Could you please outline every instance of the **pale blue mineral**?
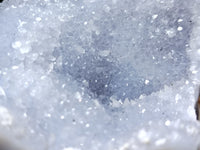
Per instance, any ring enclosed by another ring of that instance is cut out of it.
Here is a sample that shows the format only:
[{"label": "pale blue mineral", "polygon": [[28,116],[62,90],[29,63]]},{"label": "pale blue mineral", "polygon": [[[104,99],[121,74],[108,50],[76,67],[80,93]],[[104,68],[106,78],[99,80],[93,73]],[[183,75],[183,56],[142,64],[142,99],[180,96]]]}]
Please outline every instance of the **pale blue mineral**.
[{"label": "pale blue mineral", "polygon": [[5,150],[21,149],[26,150],[137,150],[196,150],[200,148],[200,125],[196,118],[194,107],[199,95],[200,69],[200,0],[194,0],[4,0],[0,5],[0,149]]}]

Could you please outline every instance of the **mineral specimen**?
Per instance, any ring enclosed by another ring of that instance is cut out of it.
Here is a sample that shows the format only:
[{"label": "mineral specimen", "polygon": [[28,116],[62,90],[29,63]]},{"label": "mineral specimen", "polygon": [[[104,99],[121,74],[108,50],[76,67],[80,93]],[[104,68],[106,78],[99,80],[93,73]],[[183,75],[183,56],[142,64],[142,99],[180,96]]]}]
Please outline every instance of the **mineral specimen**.
[{"label": "mineral specimen", "polygon": [[5,0],[0,5],[0,131],[0,149],[16,149],[21,148],[25,150],[130,150],[156,150],[160,149],[191,150],[198,150],[200,142],[200,125],[196,118],[194,107],[199,95],[200,73],[200,18],[200,0],[125,0],[121,1],[117,0],[36,0],[32,1],[26,0]]}]

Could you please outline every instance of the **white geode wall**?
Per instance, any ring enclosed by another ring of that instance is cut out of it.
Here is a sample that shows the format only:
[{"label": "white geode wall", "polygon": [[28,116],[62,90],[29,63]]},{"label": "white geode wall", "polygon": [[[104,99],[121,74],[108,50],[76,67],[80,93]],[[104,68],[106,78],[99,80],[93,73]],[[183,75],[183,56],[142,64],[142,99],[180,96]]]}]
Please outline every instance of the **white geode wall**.
[{"label": "white geode wall", "polygon": [[4,0],[0,5],[0,149],[7,150],[88,150],[198,150],[200,146],[200,125],[196,118],[194,106],[198,98],[200,79],[200,0],[82,0]]}]

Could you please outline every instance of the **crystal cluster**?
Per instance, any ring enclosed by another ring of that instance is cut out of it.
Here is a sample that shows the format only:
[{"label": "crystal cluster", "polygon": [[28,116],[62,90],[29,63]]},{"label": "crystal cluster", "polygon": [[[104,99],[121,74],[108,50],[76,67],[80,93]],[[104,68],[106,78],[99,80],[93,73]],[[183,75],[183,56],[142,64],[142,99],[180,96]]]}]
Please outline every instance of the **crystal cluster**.
[{"label": "crystal cluster", "polygon": [[5,0],[0,5],[0,131],[0,149],[49,150],[145,150],[158,150],[162,149],[179,150],[197,150],[200,143],[200,124],[196,119],[194,106],[198,96],[200,80],[200,35],[200,2],[196,0],[122,0],[24,0]]}]

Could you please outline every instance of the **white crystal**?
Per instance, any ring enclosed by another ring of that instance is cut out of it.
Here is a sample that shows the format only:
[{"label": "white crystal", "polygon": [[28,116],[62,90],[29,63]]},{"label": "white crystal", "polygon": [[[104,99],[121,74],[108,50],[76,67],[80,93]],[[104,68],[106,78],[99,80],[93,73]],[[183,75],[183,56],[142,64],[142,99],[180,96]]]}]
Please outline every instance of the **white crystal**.
[{"label": "white crystal", "polygon": [[196,121],[194,106],[198,96],[198,87],[200,83],[200,61],[199,57],[200,51],[200,23],[199,18],[200,10],[198,1],[148,0],[144,2],[140,0],[128,0],[124,1],[114,0],[110,1],[104,0],[58,0],[6,1],[1,4],[0,19],[0,43],[0,128],[1,138],[8,137],[11,143],[17,143],[23,147],[28,145],[28,149],[48,150],[88,150],[113,149],[120,150],[131,149],[152,150],[159,149],[196,150],[199,144],[199,125]]},{"label": "white crystal", "polygon": [[17,49],[21,47],[22,45],[23,44],[19,41],[14,41],[16,42],[12,43],[12,47],[15,49]]},{"label": "white crystal", "polygon": [[11,115],[5,107],[0,106],[0,121],[1,125],[5,126],[9,126],[12,125],[13,121],[13,119]]}]

